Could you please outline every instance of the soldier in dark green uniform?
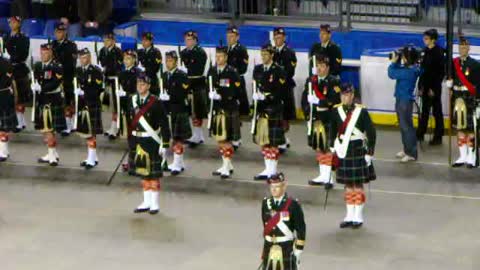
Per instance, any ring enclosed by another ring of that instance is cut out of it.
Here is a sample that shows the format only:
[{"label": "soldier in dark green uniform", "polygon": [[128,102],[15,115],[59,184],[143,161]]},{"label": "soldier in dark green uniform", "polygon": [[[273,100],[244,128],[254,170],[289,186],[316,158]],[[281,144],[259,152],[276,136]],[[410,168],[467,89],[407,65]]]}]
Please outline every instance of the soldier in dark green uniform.
[{"label": "soldier in dark green uniform", "polygon": [[63,76],[63,67],[53,59],[53,50],[51,44],[41,44],[41,61],[34,64],[34,83],[32,86],[32,91],[36,97],[37,103],[35,113],[35,128],[44,134],[44,141],[47,143],[48,151],[46,155],[38,159],[38,163],[46,163],[52,166],[57,166],[59,161],[59,156],[56,150],[56,146],[57,142],[55,134],[61,132],[66,129],[66,124],[64,114],[64,100],[61,87]]},{"label": "soldier in dark green uniform", "polygon": [[160,98],[165,106],[168,114],[169,114],[170,128],[172,133],[173,144],[172,149],[174,154],[173,163],[168,166],[168,168],[172,175],[177,175],[184,171],[185,167],[184,160],[184,142],[193,135],[192,133],[189,121],[189,111],[188,96],[190,89],[188,77],[186,73],[178,68],[178,55],[176,51],[171,51],[166,53],[166,65],[167,71],[162,75],[163,83],[163,88],[161,91]]},{"label": "soldier in dark green uniform", "polygon": [[[289,120],[296,120],[295,89],[296,84],[293,78],[295,74],[296,64],[297,66],[297,60],[295,51],[286,45],[286,33],[283,27],[278,27],[274,29],[275,54],[272,60],[283,68],[286,74],[287,81],[286,82],[286,87],[287,93],[285,94],[284,105],[284,125],[285,135],[289,130]],[[285,144],[279,146],[280,151],[285,151],[290,145],[290,140],[285,136]]]},{"label": "soldier in dark green uniform", "polygon": [[78,82],[78,88],[74,90],[75,95],[79,96],[78,115],[78,124],[76,132],[81,137],[87,139],[87,148],[88,150],[87,159],[81,162],[81,166],[86,169],[90,169],[94,167],[98,164],[98,159],[96,151],[96,135],[103,133],[101,114],[101,106],[100,95],[104,89],[102,89],[104,77],[100,67],[96,66],[91,63],[91,52],[86,48],[79,51],[80,64],[81,66],[77,68],[76,75]]},{"label": "soldier in dark green uniform", "polygon": [[55,60],[63,66],[63,90],[65,97],[65,107],[64,111],[67,128],[62,132],[62,136],[69,136],[73,128],[74,103],[73,82],[77,59],[77,47],[75,43],[68,39],[67,32],[68,26],[62,23],[58,23],[55,27],[55,38],[57,39],[52,42],[53,51]]},{"label": "soldier in dark green uniform", "polygon": [[[236,69],[240,76],[241,87],[240,92],[239,101],[240,103],[239,108],[240,116],[249,116],[250,110],[249,102],[248,97],[245,80],[245,75],[247,71],[249,62],[249,57],[247,48],[239,42],[240,37],[238,28],[236,26],[232,26],[227,29],[228,57],[228,65]],[[233,146],[236,150],[241,144],[241,140],[235,140],[231,142]]]},{"label": "soldier in dark green uniform", "polygon": [[130,151],[128,156],[128,160],[123,163],[122,167],[124,171],[128,171],[132,174],[134,174],[133,160],[135,155],[133,139],[129,136],[128,131],[130,124],[128,115],[129,111],[129,102],[132,96],[136,94],[137,82],[137,76],[142,72],[137,66],[137,58],[136,51],[132,49],[128,49],[123,54],[124,71],[123,69],[119,75],[119,82],[120,86],[116,93],[120,98],[120,128],[119,133],[122,138],[127,138],[128,144]]},{"label": "soldier in dark green uniform", "polygon": [[283,68],[273,62],[274,47],[269,44],[263,46],[261,51],[262,63],[254,67],[253,78],[256,81],[257,89],[253,95],[254,102],[257,102],[256,125],[253,136],[254,142],[262,148],[262,153],[264,156],[265,166],[265,170],[254,177],[255,180],[265,180],[277,173],[277,166],[280,155],[279,146],[285,143],[284,129],[283,124],[283,103],[286,91],[286,76]]},{"label": "soldier in dark green uniform", "polygon": [[350,227],[356,229],[362,226],[364,221],[363,214],[363,210],[366,200],[366,196],[364,190],[364,184],[376,179],[372,163],[376,140],[376,132],[368,112],[366,108],[362,105],[353,103],[354,97],[354,87],[350,84],[346,83],[341,86],[341,99],[342,103],[336,106],[333,112],[331,123],[330,140],[330,147],[333,147],[335,154],[334,161],[336,168],[336,179],[337,183],[344,184],[345,188],[346,216],[340,226],[340,228],[346,228]]},{"label": "soldier in dark green uniform", "polygon": [[156,215],[159,211],[159,202],[160,179],[162,176],[162,159],[165,155],[165,150],[169,147],[170,137],[170,132],[167,115],[164,107],[158,97],[149,92],[150,84],[150,79],[145,73],[141,73],[138,77],[137,82],[137,94],[132,96],[130,104],[129,114],[132,130],[132,135],[135,152],[134,161],[136,174],[142,178],[143,193],[144,197],[143,201],[133,212],[138,213],[148,212]]},{"label": "soldier in dark green uniform", "polygon": [[241,140],[240,123],[240,112],[241,82],[240,76],[235,68],[227,64],[228,54],[227,48],[221,46],[216,48],[216,65],[210,68],[208,75],[208,80],[211,76],[213,91],[209,92],[210,102],[213,102],[213,115],[211,120],[210,133],[218,143],[219,149],[223,162],[221,167],[212,173],[215,176],[219,176],[223,179],[229,178],[233,172],[232,158],[234,150],[232,142]]},{"label": "soldier in dark green uniform", "polygon": [[30,96],[31,92],[29,75],[30,71],[26,63],[26,61],[29,55],[30,40],[26,35],[21,32],[21,18],[16,16],[9,18],[9,23],[11,32],[3,37],[4,46],[10,57],[10,61],[14,69],[13,74],[16,105],[17,127],[16,132],[23,130],[26,126],[24,112],[25,114],[25,104],[29,102],[31,97]]},{"label": "soldier in dark green uniform", "polygon": [[[333,184],[332,169],[332,164],[333,156],[329,148],[328,136],[329,136],[331,116],[333,106],[340,103],[340,81],[335,77],[329,74],[329,58],[320,54],[316,59],[317,64],[316,68],[317,70],[316,74],[307,79],[302,97],[302,107],[306,117],[309,134],[307,134],[308,144],[311,148],[317,152],[317,161],[319,165],[319,176],[309,181],[309,185],[324,185],[328,188],[331,188]],[[310,111],[312,105],[312,118],[310,121]]]},{"label": "soldier in dark green uniform", "polygon": [[342,60],[342,53],[340,47],[335,43],[331,39],[331,29],[329,24],[325,24],[320,26],[320,43],[315,43],[311,48],[309,52],[310,68],[312,73],[316,72],[314,70],[312,60],[312,56],[317,55],[325,55],[329,58],[330,66],[330,74],[339,78],[341,70]]},{"label": "soldier in dark green uniform", "polygon": [[204,136],[202,127],[203,123],[203,119],[207,118],[208,111],[207,104],[207,95],[206,82],[204,74],[206,69],[207,55],[204,49],[198,45],[198,36],[197,32],[190,30],[185,33],[184,37],[186,48],[180,52],[181,61],[188,71],[188,77],[190,82],[191,96],[190,101],[192,116],[193,134],[191,138],[187,140],[191,147],[194,147],[204,142]]},{"label": "soldier in dark green uniform", "polygon": [[279,173],[274,175],[268,180],[271,196],[263,199],[262,206],[262,214],[264,245],[262,255],[263,265],[262,270],[297,270],[300,262],[300,257],[304,249],[306,237],[306,226],[303,211],[299,202],[286,194],[287,183],[283,174]]},{"label": "soldier in dark green uniform", "polygon": [[118,76],[122,69],[123,61],[123,53],[121,49],[116,45],[115,37],[113,33],[108,33],[103,36],[104,43],[104,47],[100,50],[99,55],[99,63],[103,69],[105,76],[105,93],[107,93],[110,98],[109,104],[111,105],[112,117],[110,129],[105,132],[104,135],[109,137],[109,139],[114,139],[118,136],[117,119],[117,111],[115,91],[115,82],[111,77],[118,77]]},{"label": "soldier in dark green uniform", "polygon": [[159,49],[155,47],[153,41],[155,36],[150,32],[146,32],[142,34],[142,49],[138,50],[138,60],[141,66],[145,69],[145,73],[148,75],[151,80],[151,86],[150,91],[152,94],[159,95],[159,79],[162,69],[163,71],[162,60],[162,55]]},{"label": "soldier in dark green uniform", "polygon": [[452,127],[457,130],[457,137],[460,155],[453,165],[453,167],[467,166],[467,168],[473,168],[477,166],[477,152],[478,140],[476,143],[477,136],[475,136],[475,130],[478,135],[478,118],[480,118],[480,112],[477,101],[480,97],[480,63],[469,56],[470,44],[466,38],[461,37],[459,41],[459,50],[460,56],[454,59],[454,78],[447,81],[447,86],[452,89]]},{"label": "soldier in dark green uniform", "polygon": [[9,149],[8,145],[9,137],[9,132],[14,132],[16,127],[17,121],[15,111],[15,107],[13,91],[13,67],[7,59],[3,57],[0,51],[0,162],[3,162],[7,160],[9,156]]}]

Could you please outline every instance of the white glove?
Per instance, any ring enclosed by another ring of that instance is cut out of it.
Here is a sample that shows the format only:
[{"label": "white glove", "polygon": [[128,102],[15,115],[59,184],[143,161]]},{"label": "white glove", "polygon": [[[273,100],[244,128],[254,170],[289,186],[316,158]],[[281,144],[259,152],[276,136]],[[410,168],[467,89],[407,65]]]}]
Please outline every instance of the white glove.
[{"label": "white glove", "polygon": [[178,67],[178,69],[185,72],[186,73],[188,73],[188,69],[184,66],[182,65]]},{"label": "white glove", "polygon": [[7,53],[2,53],[4,54],[0,54],[4,59],[9,60],[10,59],[10,55]]},{"label": "white glove", "polygon": [[256,101],[261,101],[265,100],[265,98],[264,94],[263,94],[259,92],[255,92],[252,96],[252,99]]},{"label": "white glove", "polygon": [[209,94],[209,98],[213,100],[221,100],[221,96],[216,92],[214,91],[210,91]]},{"label": "white glove", "polygon": [[84,91],[82,89],[78,88],[74,90],[74,94],[78,96],[83,96],[84,95]]},{"label": "white glove", "polygon": [[329,147],[330,151],[332,154],[336,152],[334,147],[330,147],[330,149]]},{"label": "white glove", "polygon": [[476,108],[476,118],[479,119],[480,119],[480,106]]},{"label": "white glove", "polygon": [[369,155],[365,155],[365,159],[367,166],[371,166],[373,158],[373,156]]},{"label": "white glove", "polygon": [[169,101],[170,99],[170,95],[169,95],[165,93],[166,94],[160,94],[159,98],[161,99],[159,100],[165,101]]},{"label": "white glove", "polygon": [[303,251],[304,250],[301,250],[294,248],[293,253],[296,259],[296,263],[299,264],[300,262],[300,257]]},{"label": "white glove", "polygon": [[163,157],[165,157],[167,149],[163,147],[159,147],[159,149],[158,154]]},{"label": "white glove", "polygon": [[453,86],[453,80],[449,79],[451,80],[447,80],[446,83],[447,88],[452,88]]},{"label": "white glove", "polygon": [[33,93],[40,93],[41,91],[41,86],[37,83],[39,82],[36,82],[32,84],[31,89]]},{"label": "white glove", "polygon": [[144,72],[145,70],[144,66],[140,63],[138,65],[138,69],[140,69],[140,71]]},{"label": "white glove", "polygon": [[314,75],[318,74],[317,73],[317,71],[316,67],[312,67],[311,73]]},{"label": "white glove", "polygon": [[116,91],[116,95],[119,97],[124,97],[128,94],[122,89],[120,89]]},{"label": "white glove", "polygon": [[318,105],[320,100],[319,99],[317,96],[312,94],[312,95],[309,94],[307,98],[308,99],[308,103],[312,104],[313,105]]}]

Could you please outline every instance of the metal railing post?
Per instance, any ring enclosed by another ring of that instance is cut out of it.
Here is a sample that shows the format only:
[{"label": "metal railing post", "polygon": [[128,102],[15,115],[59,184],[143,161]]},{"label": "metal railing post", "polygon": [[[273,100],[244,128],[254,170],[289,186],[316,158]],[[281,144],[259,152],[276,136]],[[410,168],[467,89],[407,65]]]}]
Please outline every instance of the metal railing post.
[{"label": "metal railing post", "polygon": [[458,34],[462,33],[463,25],[462,10],[462,1],[457,1],[456,3],[457,19]]},{"label": "metal railing post", "polygon": [[347,25],[347,29],[350,30],[352,29],[352,25],[351,12],[351,4],[350,0],[345,0],[346,2],[346,13]]},{"label": "metal railing post", "polygon": [[339,29],[342,31],[344,31],[343,14],[343,0],[339,0],[338,14],[339,16],[339,23],[338,21]]}]

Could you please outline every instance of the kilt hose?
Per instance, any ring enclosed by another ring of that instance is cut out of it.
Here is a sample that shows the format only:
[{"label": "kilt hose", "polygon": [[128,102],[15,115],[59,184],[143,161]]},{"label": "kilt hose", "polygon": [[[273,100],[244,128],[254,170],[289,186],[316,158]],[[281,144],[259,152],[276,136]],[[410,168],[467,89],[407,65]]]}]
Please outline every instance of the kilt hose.
[{"label": "kilt hose", "polygon": [[246,86],[246,84],[244,76],[242,76],[244,75],[240,76],[240,88],[239,103],[240,101],[239,108],[239,112],[241,116],[249,116],[250,112],[250,108],[247,91]]},{"label": "kilt hose", "polygon": [[353,140],[355,141],[350,141],[347,152],[346,157],[342,159],[338,157],[338,162],[335,162],[336,172],[336,181],[341,184],[352,185],[360,185],[364,183],[368,183],[376,179],[373,165],[368,167],[365,159],[365,155],[367,152],[363,140]]},{"label": "kilt hose", "polygon": [[135,173],[138,176],[142,177],[143,179],[148,178],[159,178],[163,176],[162,168],[162,164],[163,158],[158,154],[159,149],[159,145],[153,138],[149,137],[138,137],[132,136],[132,144],[134,152],[133,161]]},{"label": "kilt hose", "polygon": [[177,140],[184,141],[188,139],[192,136],[192,130],[190,125],[189,116],[188,112],[172,112],[170,115],[171,135],[173,139],[173,140]]},{"label": "kilt hose", "polygon": [[102,117],[102,109],[99,102],[81,102],[83,106],[79,106],[79,110],[78,115],[78,120],[77,133],[82,137],[86,138],[93,137],[99,134],[103,134]]},{"label": "kilt hose", "polygon": [[64,114],[64,102],[61,93],[57,93],[53,94],[40,94],[38,104],[35,115],[35,129],[44,132],[61,132],[67,128],[66,122]]},{"label": "kilt hose", "polygon": [[205,80],[205,76],[200,78],[196,78],[190,79],[190,86],[192,90],[192,94],[191,98],[194,100],[190,100],[191,111],[192,115],[192,119],[199,119],[199,120],[207,118],[209,111],[207,99],[207,88]]},{"label": "kilt hose", "polygon": [[0,131],[6,132],[10,132],[15,131],[17,124],[18,124],[16,115],[14,97],[9,88],[5,90],[1,89],[0,92]]},{"label": "kilt hose", "polygon": [[229,142],[233,141],[237,141],[241,139],[241,127],[240,114],[238,110],[232,111],[227,111],[221,110],[215,113],[212,119],[212,122],[210,130],[210,135],[214,137],[217,142],[229,141]]},{"label": "kilt hose", "polygon": [[274,117],[270,118],[263,114],[257,119],[257,123],[253,137],[253,142],[261,147],[266,146],[277,147],[286,143],[285,134],[282,117]]},{"label": "kilt hose", "polygon": [[452,108],[452,117],[451,119],[452,123],[452,127],[458,131],[466,132],[470,133],[474,132],[474,125],[475,101],[475,97],[471,96],[470,92],[466,91],[453,91],[451,104]]}]

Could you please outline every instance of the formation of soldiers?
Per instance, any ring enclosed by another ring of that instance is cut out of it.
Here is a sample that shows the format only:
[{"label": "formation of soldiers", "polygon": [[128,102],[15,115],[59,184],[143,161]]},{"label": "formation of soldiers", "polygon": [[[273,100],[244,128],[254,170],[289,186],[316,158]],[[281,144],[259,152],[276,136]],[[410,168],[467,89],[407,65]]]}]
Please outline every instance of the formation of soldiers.
[{"label": "formation of soldiers", "polygon": [[[263,154],[265,169],[254,176],[254,180],[268,181],[272,195],[263,201],[262,209],[265,243],[263,254],[263,269],[296,269],[305,241],[305,224],[300,204],[286,195],[285,177],[278,168],[281,155],[291,144],[286,135],[289,129],[289,121],[296,119],[294,93],[296,85],[294,79],[297,62],[295,51],[287,46],[285,28],[274,28],[274,46],[269,43],[261,47],[261,63],[254,66],[252,104],[248,101],[245,80],[249,59],[247,49],[239,43],[240,34],[237,27],[229,27],[226,34],[228,46],[216,47],[214,66],[201,45],[196,31],[188,31],[184,34],[185,48],[166,52],[165,62],[159,49],[153,46],[154,36],[151,32],[142,33],[142,49],[122,51],[116,44],[114,34],[104,35],[104,45],[98,56],[99,66],[92,63],[92,54],[87,48],[79,49],[66,35],[66,26],[60,23],[55,28],[55,41],[41,45],[41,60],[33,64],[31,73],[26,63],[29,49],[29,38],[20,32],[21,19],[13,16],[9,21],[12,32],[3,38],[2,55],[0,59],[0,162],[9,158],[8,143],[10,132],[18,132],[25,128],[25,105],[32,102],[32,121],[43,136],[48,152],[37,161],[56,167],[61,159],[56,149],[58,133],[68,137],[73,131],[86,140],[87,155],[80,165],[88,170],[97,166],[99,161],[96,153],[97,135],[103,134],[112,139],[127,138],[129,153],[123,169],[142,178],[143,201],[133,212],[156,214],[159,210],[158,200],[161,178],[166,171],[173,175],[181,174],[185,169],[184,153],[186,144],[193,148],[205,143],[204,124],[217,143],[222,164],[211,174],[227,180],[234,173],[233,156],[241,145],[242,119],[250,116],[252,138]],[[362,185],[376,179],[372,161],[375,149],[376,133],[368,112],[362,105],[354,103],[355,92],[351,84],[341,84],[339,76],[342,60],[340,48],[331,39],[331,27],[323,24],[320,28],[320,42],[312,46],[309,55],[311,69],[303,90],[301,104],[306,119],[308,144],[317,154],[319,175],[308,181],[310,185],[331,189],[335,181],[345,185],[346,216],[340,224],[341,228],[360,228],[364,222],[363,211],[366,198]],[[460,157],[454,165],[475,167],[477,123],[480,113],[476,106],[480,64],[468,56],[469,42],[462,38],[460,42],[460,57],[454,60],[456,74],[448,83],[453,89],[454,127],[458,129],[458,144],[460,148]],[[103,105],[107,104],[113,107],[110,127],[104,134],[101,114]],[[173,161],[168,165],[165,153],[170,147],[173,153]]]}]

